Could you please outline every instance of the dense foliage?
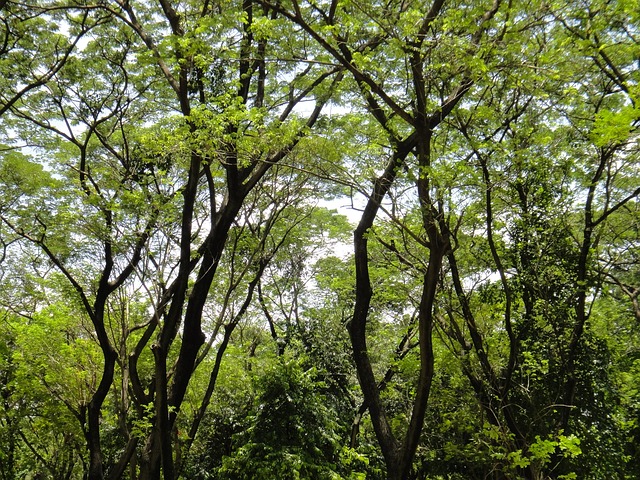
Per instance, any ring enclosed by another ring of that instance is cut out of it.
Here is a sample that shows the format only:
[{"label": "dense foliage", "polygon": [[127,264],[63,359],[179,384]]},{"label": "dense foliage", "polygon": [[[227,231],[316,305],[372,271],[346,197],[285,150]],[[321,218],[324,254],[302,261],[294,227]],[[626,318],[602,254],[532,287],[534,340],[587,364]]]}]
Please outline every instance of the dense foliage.
[{"label": "dense foliage", "polygon": [[637,479],[640,469],[640,8],[638,0],[471,0],[393,0],[370,3],[353,0],[0,0],[0,480],[33,479],[492,479]]}]

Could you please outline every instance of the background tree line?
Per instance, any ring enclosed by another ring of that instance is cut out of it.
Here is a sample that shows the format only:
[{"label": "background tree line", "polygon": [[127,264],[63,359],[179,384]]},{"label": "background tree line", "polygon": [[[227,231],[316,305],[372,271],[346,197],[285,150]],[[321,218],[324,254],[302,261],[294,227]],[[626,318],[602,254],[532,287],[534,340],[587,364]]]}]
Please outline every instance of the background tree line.
[{"label": "background tree line", "polygon": [[0,429],[0,478],[279,479],[503,479],[638,478],[640,463],[639,153],[640,7],[636,1],[401,1],[189,0],[7,1],[0,2]]}]

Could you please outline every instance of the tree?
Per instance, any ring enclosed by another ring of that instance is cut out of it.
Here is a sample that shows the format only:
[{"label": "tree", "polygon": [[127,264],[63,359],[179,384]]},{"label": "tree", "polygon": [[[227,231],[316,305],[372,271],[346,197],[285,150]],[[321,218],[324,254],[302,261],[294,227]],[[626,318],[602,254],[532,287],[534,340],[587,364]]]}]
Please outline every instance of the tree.
[{"label": "tree", "polygon": [[[432,134],[469,90],[481,71],[481,67],[506,32],[501,23],[492,24],[500,8],[500,1],[487,7],[415,2],[390,3],[381,11],[366,10],[356,3],[319,5],[312,2],[303,8],[295,1],[288,7],[278,3],[275,7],[297,24],[351,74],[369,111],[387,135],[390,151],[388,160],[375,180],[354,238],[356,270],[356,292],[353,318],[349,326],[352,348],[360,383],[385,460],[389,478],[408,478],[421,433],[433,376],[433,347],[434,303],[443,260],[452,247],[445,211],[433,186],[429,171],[432,166]],[[423,286],[418,312],[420,367],[413,410],[406,432],[399,437],[392,430],[372,368],[366,341],[366,329],[372,293],[368,255],[368,237],[382,202],[402,169],[411,169],[420,210],[422,244],[428,254],[429,261],[423,274]],[[453,46],[445,41],[451,33],[460,43]],[[450,60],[451,53],[459,56],[460,65]],[[414,156],[416,164],[410,165],[406,158]]]},{"label": "tree", "polygon": [[[151,479],[280,471],[282,475],[411,478],[598,478],[630,476],[637,457],[637,393],[626,384],[637,380],[638,82],[638,13],[633,2],[522,2],[394,1],[373,5],[348,1],[115,1],[1,5],[3,20],[0,176],[0,296],[2,319],[0,441],[17,467],[0,471],[7,479],[29,469],[58,477],[119,478]],[[347,226],[325,203],[338,196],[359,210],[351,257],[330,256],[332,238],[343,238]],[[250,379],[253,384],[236,388],[232,382]],[[613,332],[625,332],[625,340],[612,339]],[[58,455],[49,446],[66,444]]]},{"label": "tree", "polygon": [[[243,434],[246,438],[232,455],[226,458],[220,471],[221,478],[254,478],[268,476],[279,479],[292,478],[342,478],[338,473],[342,468],[339,423],[335,421],[336,415],[321,392],[322,386],[314,376],[317,372],[313,369],[302,370],[297,361],[280,356],[277,362],[258,379],[255,416],[251,425]],[[348,478],[358,478],[354,470],[346,474]]]},{"label": "tree", "polygon": [[[3,223],[17,235],[41,248],[78,294],[104,355],[101,380],[81,415],[90,456],[89,478],[103,478],[105,469],[101,441],[100,415],[114,378],[116,364],[128,365],[127,375],[140,407],[153,404],[152,426],[139,459],[143,478],[175,478],[180,472],[174,456],[175,424],[203,343],[202,316],[230,232],[247,199],[275,164],[287,156],[316,121],[327,98],[326,85],[339,80],[337,68],[320,66],[303,68],[286,48],[269,50],[267,40],[275,32],[287,34],[286,26],[279,25],[276,14],[249,2],[233,5],[210,4],[172,6],[168,1],[156,6],[114,2],[93,6],[74,5],[68,12],[105,19],[92,39],[51,76],[45,93],[24,94],[9,108],[19,132],[33,146],[56,149],[61,161],[48,166],[69,181],[61,184],[55,211],[51,200],[29,206],[42,212],[28,218],[10,209],[3,212]],[[153,292],[150,317],[143,328],[130,360],[120,359],[107,323],[109,299],[134,280],[134,275]],[[146,346],[152,346],[154,369],[149,385],[141,384],[136,363]],[[139,439],[132,437],[109,475],[119,476],[132,457]],[[315,94],[316,106],[306,115],[298,115],[293,107]],[[74,225],[77,237],[64,237],[68,225]],[[282,85],[284,74],[296,78],[290,85]],[[150,18],[163,18],[163,25],[154,24]],[[154,264],[161,257],[166,263]]]}]

